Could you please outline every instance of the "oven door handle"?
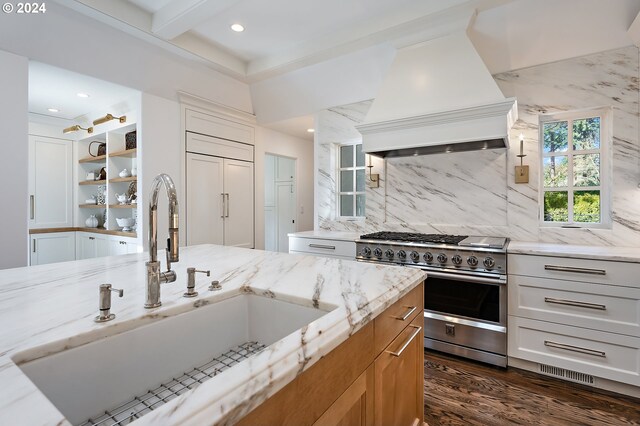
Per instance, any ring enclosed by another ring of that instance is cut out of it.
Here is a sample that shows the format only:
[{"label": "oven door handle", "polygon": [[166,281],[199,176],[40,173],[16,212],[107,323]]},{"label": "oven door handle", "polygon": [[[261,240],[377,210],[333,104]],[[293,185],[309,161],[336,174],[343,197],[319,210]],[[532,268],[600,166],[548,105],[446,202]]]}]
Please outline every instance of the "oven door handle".
[{"label": "oven door handle", "polygon": [[441,278],[451,280],[462,281],[476,283],[486,284],[503,285],[507,283],[506,276],[500,276],[497,278],[484,277],[480,276],[462,275],[430,271],[431,270],[424,270],[427,274],[427,279],[430,277]]}]

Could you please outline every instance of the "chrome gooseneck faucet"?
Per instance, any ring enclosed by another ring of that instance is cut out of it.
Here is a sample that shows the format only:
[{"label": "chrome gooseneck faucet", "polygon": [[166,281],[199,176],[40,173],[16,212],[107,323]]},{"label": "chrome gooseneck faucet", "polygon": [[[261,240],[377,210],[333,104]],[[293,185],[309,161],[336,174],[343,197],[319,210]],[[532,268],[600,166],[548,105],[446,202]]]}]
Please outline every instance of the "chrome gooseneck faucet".
[{"label": "chrome gooseneck faucet", "polygon": [[[176,281],[176,275],[175,271],[171,270],[171,262],[179,262],[179,209],[176,189],[173,181],[169,175],[163,173],[159,175],[153,180],[149,204],[149,247],[150,259],[146,264],[147,268],[146,297],[145,308],[153,308],[161,306],[160,293],[160,284],[172,282]],[[158,194],[162,183],[166,187],[169,204],[169,235],[166,252],[167,268],[167,272],[160,272],[161,264],[157,259],[157,210]]]}]

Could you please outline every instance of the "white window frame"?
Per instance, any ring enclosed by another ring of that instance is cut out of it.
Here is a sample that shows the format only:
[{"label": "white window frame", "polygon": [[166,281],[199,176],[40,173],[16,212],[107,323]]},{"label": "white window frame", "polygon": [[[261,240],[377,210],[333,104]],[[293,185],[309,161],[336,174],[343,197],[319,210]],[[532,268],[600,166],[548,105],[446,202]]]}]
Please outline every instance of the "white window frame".
[{"label": "white window frame", "polygon": [[[549,114],[544,114],[539,116],[539,196],[539,218],[541,226],[553,228],[591,228],[596,229],[611,228],[611,214],[610,189],[612,185],[611,178],[612,174],[610,156],[612,141],[612,107],[600,107],[596,108]],[[573,146],[573,121],[600,117],[600,148],[596,150],[585,150],[579,151],[578,155],[594,153],[600,153],[600,185],[596,187],[574,187],[573,162],[574,151]],[[574,193],[584,190],[600,190],[600,223],[573,222],[573,207]],[[550,189],[544,189],[544,159],[553,156],[568,156],[568,167],[567,186]],[[568,144],[567,151],[550,153],[544,153],[544,122],[568,121]],[[566,222],[550,222],[544,220],[544,198],[545,192],[564,192],[568,192],[568,213],[570,220]]]},{"label": "white window frame", "polygon": [[[364,195],[366,200],[366,185],[364,191],[356,191],[357,181],[357,170],[365,170],[365,179],[366,177],[366,163],[362,166],[356,166],[355,145],[362,145],[362,140],[357,139],[352,141],[345,142],[340,144],[336,144],[337,155],[336,156],[336,167],[337,173],[336,186],[336,205],[337,209],[336,216],[339,220],[364,220],[366,217],[366,206],[365,208],[365,216],[356,216],[356,203],[357,195]],[[341,216],[341,195],[353,195],[353,216]],[[354,156],[353,157],[353,167],[341,167],[341,148],[345,146],[352,146]],[[341,192],[341,171],[353,171],[353,191]]]}]

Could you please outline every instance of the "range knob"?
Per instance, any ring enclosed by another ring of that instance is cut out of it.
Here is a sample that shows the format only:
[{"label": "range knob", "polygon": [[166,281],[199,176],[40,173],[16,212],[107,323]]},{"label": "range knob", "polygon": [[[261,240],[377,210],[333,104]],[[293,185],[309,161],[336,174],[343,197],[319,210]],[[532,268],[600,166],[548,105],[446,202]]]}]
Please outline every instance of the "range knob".
[{"label": "range knob", "polygon": [[478,261],[477,257],[473,256],[470,256],[467,260],[467,264],[472,267],[476,267],[478,265]]},{"label": "range knob", "polygon": [[361,250],[361,254],[366,257],[370,257],[371,255],[371,249],[369,247],[365,247]]},{"label": "range knob", "polygon": [[380,248],[376,248],[374,251],[374,255],[379,258],[383,257],[382,256],[382,250]]},{"label": "range knob", "polygon": [[418,252],[417,251],[413,251],[410,253],[410,257],[412,261],[416,263],[418,262],[420,257]]},{"label": "range knob", "polygon": [[483,262],[483,266],[484,265],[486,269],[492,269],[495,265],[495,260],[491,257],[486,257]]},{"label": "range knob", "polygon": [[406,257],[406,252],[403,250],[399,250],[397,254],[400,259],[405,259]]},{"label": "range knob", "polygon": [[451,259],[454,265],[460,265],[462,262],[462,257],[459,255],[457,254],[453,256],[452,257]]},{"label": "range knob", "polygon": [[423,256],[424,260],[428,263],[431,263],[433,261],[433,257],[432,253],[428,252],[426,252]]},{"label": "range knob", "polygon": [[386,257],[390,259],[392,259],[394,257],[394,253],[393,250],[389,249],[388,248],[385,252]]},{"label": "range knob", "polygon": [[447,262],[447,258],[446,254],[442,253],[440,253],[437,257],[438,262],[442,264],[446,263]]}]

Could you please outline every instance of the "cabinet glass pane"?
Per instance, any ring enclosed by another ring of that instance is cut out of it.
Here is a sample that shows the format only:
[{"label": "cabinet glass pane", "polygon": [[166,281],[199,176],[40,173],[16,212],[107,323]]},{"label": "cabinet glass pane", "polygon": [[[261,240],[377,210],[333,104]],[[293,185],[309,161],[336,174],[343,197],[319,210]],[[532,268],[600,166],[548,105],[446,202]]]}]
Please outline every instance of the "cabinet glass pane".
[{"label": "cabinet glass pane", "polygon": [[345,146],[340,146],[340,168],[353,167],[354,165],[354,156],[353,158],[354,149],[352,145]]},{"label": "cabinet glass pane", "polygon": [[568,121],[560,121],[558,122],[549,122],[543,123],[543,134],[544,144],[543,148],[545,153],[554,152],[563,152],[568,150]]},{"label": "cabinet glass pane", "polygon": [[362,150],[362,144],[357,144],[356,147],[356,165],[357,167],[361,167],[365,165],[365,155],[363,151]]},{"label": "cabinet glass pane", "polygon": [[341,195],[340,198],[340,215],[343,216],[353,216],[353,199],[354,195]]},{"label": "cabinet glass pane", "polygon": [[555,192],[544,192],[544,221],[551,222],[568,222],[568,193],[565,191],[559,191]]},{"label": "cabinet glass pane", "polygon": [[361,192],[365,191],[365,170],[363,169],[361,170],[357,170],[356,173],[356,191]]},{"label": "cabinet glass pane", "polygon": [[543,158],[544,178],[544,187],[548,188],[559,187],[566,187],[568,184],[568,156],[553,156]]},{"label": "cabinet glass pane", "polygon": [[351,169],[346,171],[341,171],[340,174],[340,192],[353,192],[353,179],[354,173]]},{"label": "cabinet glass pane", "polygon": [[600,154],[587,154],[585,155],[576,155],[573,157],[574,165],[573,163],[574,183],[575,186],[579,187],[600,186]]},{"label": "cabinet glass pane", "polygon": [[365,216],[365,195],[361,194],[357,195],[356,196],[356,216]]},{"label": "cabinet glass pane", "polygon": [[576,150],[600,149],[600,117],[595,117],[586,119],[576,120],[573,123],[573,149]]},{"label": "cabinet glass pane", "polygon": [[574,192],[574,201],[573,210],[574,222],[591,223],[598,223],[601,221],[600,202],[600,191],[578,191]]}]

